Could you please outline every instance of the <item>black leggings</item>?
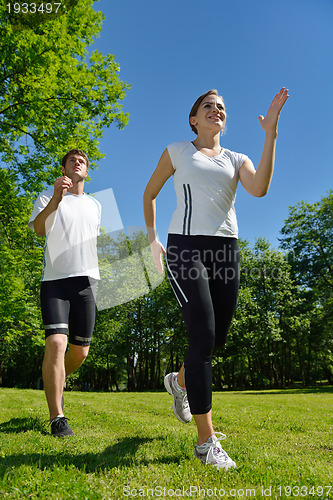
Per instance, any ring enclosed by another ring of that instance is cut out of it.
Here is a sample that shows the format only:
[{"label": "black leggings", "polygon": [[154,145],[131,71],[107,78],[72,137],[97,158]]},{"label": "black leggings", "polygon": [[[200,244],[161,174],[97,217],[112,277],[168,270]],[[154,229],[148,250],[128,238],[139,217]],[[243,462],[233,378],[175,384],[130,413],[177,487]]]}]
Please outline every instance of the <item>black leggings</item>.
[{"label": "black leggings", "polygon": [[167,270],[169,279],[181,309],[188,333],[189,341],[189,346],[185,361],[185,379],[189,403],[192,414],[204,414],[210,411],[212,404],[212,369],[211,362],[214,349],[225,344],[228,331],[236,306],[239,286],[240,254],[237,239],[215,236],[191,236],[175,234],[169,234],[167,248]]}]

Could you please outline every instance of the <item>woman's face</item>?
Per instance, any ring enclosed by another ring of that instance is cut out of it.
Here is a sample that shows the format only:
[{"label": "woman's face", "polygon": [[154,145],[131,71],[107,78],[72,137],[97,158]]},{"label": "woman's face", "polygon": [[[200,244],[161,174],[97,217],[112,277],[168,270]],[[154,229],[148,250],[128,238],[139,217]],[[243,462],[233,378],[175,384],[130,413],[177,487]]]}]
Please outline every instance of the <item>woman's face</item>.
[{"label": "woman's face", "polygon": [[219,131],[223,130],[225,123],[226,116],[224,103],[221,97],[213,94],[205,97],[200,104],[196,115],[190,118],[190,123],[196,127],[199,134],[201,130],[210,130]]}]

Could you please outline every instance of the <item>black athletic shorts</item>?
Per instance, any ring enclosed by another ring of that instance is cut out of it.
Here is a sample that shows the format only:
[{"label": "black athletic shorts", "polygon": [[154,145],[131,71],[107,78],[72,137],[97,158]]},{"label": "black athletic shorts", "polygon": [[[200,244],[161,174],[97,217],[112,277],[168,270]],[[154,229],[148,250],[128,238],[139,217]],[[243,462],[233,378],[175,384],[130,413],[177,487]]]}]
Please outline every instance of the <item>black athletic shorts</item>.
[{"label": "black athletic shorts", "polygon": [[87,276],[80,276],[50,281],[43,281],[41,284],[41,309],[45,332],[45,338],[54,334],[66,334],[69,338],[69,343],[76,345],[85,346],[90,345],[91,340],[94,328],[96,311],[96,291],[97,281]]}]

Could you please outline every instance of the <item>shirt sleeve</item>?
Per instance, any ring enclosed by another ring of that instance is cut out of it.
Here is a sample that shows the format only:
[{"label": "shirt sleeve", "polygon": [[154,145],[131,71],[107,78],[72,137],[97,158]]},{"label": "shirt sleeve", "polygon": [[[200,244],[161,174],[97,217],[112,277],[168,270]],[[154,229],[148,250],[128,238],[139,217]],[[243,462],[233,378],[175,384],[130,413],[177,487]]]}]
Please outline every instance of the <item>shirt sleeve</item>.
[{"label": "shirt sleeve", "polygon": [[244,161],[249,159],[249,157],[248,156],[243,154],[244,153],[236,153],[237,158],[238,170],[240,169],[244,162]]},{"label": "shirt sleeve", "polygon": [[97,232],[97,236],[101,235],[100,234],[101,220],[102,209],[102,205],[98,202],[97,201],[98,205],[98,221]]},{"label": "shirt sleeve", "polygon": [[233,160],[234,166],[238,175],[239,171],[239,170],[241,166],[248,157],[247,155],[240,153],[233,152]]},{"label": "shirt sleeve", "polygon": [[32,230],[34,230],[34,222],[35,218],[39,215],[39,213],[43,211],[50,201],[53,195],[54,194],[50,191],[43,191],[36,199],[32,213],[28,223],[28,227]]},{"label": "shirt sleeve", "polygon": [[178,150],[178,143],[173,143],[169,145],[168,144],[167,148],[171,161],[172,165],[175,170],[177,169]]},{"label": "shirt sleeve", "polygon": [[94,195],[89,195],[91,194],[87,195],[86,196],[92,204],[93,208],[92,209],[96,214],[97,218],[96,223],[97,221],[96,228],[96,236],[99,236],[100,234],[101,220],[102,210],[102,206],[100,202],[96,199]]},{"label": "shirt sleeve", "polygon": [[172,143],[166,147],[169,153],[172,165],[175,171],[182,163],[183,154],[191,145],[192,144],[188,141],[182,141],[180,142]]}]

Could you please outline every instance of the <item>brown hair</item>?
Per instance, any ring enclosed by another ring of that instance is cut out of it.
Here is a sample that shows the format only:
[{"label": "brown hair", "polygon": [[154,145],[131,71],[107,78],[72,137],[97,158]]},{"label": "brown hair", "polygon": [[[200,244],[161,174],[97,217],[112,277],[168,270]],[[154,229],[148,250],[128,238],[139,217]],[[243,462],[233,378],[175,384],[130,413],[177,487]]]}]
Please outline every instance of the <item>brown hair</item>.
[{"label": "brown hair", "polygon": [[[205,93],[198,97],[198,98],[193,105],[190,112],[189,117],[189,121],[191,117],[196,115],[199,107],[202,101],[209,95],[215,95],[221,98],[224,103],[222,96],[221,97],[216,89],[211,89]],[[192,130],[195,134],[199,134],[195,126],[190,123],[190,126]]]},{"label": "brown hair", "polygon": [[86,163],[87,169],[89,168],[89,160],[85,152],[79,149],[71,149],[71,150],[66,153],[66,154],[62,159],[62,166],[65,167],[67,160],[71,155],[76,155],[80,156],[84,158]]}]

